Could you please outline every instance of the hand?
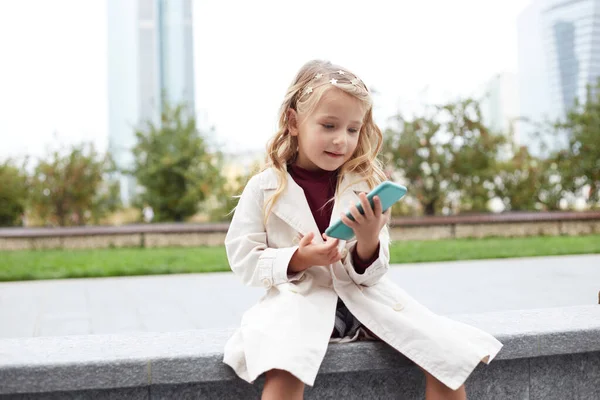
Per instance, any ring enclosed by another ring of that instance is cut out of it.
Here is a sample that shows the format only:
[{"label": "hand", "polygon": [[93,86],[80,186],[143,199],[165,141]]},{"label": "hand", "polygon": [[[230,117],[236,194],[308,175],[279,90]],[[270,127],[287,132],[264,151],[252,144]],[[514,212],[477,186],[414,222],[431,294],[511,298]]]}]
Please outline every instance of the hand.
[{"label": "hand", "polygon": [[390,221],[391,208],[384,213],[382,213],[381,199],[377,196],[373,196],[373,208],[370,204],[365,193],[360,193],[359,198],[365,214],[360,213],[356,205],[352,204],[349,209],[354,221],[347,217],[345,213],[341,214],[341,221],[353,230],[357,239],[357,252],[359,257],[364,260],[371,258],[379,243],[379,234],[382,228]]},{"label": "hand", "polygon": [[299,247],[292,257],[288,267],[288,272],[294,273],[303,271],[313,266],[321,266],[330,264],[341,260],[341,255],[337,247],[339,242],[338,239],[331,238],[324,234],[323,233],[324,244],[317,244],[311,243],[314,237],[314,233],[310,232],[302,238],[299,244]]}]

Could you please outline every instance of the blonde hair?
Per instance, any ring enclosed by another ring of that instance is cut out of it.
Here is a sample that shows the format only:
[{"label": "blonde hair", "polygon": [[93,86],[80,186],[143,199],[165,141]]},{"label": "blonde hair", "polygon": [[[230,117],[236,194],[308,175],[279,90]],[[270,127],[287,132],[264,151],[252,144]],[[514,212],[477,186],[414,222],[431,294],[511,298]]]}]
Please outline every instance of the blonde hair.
[{"label": "blonde hair", "polygon": [[265,203],[265,223],[273,206],[286,188],[287,182],[287,165],[295,160],[298,154],[298,144],[297,137],[290,134],[288,115],[290,109],[295,110],[299,115],[310,115],[316,107],[319,101],[327,91],[336,88],[341,90],[359,100],[366,111],[359,134],[358,144],[352,156],[339,170],[336,188],[336,197],[340,191],[340,187],[343,177],[347,173],[356,173],[362,178],[350,184],[366,181],[369,187],[373,188],[384,180],[385,176],[380,162],[377,157],[382,145],[383,137],[380,128],[373,122],[372,107],[372,99],[367,88],[364,84],[345,83],[341,80],[334,86],[330,84],[317,85],[307,96],[305,91],[309,83],[320,73],[326,78],[336,76],[340,71],[351,76],[356,76],[346,69],[327,61],[313,60],[305,64],[299,71],[296,77],[288,89],[279,112],[279,125],[278,130],[267,146],[266,162],[263,170],[273,168],[277,175],[279,185],[276,191]]}]

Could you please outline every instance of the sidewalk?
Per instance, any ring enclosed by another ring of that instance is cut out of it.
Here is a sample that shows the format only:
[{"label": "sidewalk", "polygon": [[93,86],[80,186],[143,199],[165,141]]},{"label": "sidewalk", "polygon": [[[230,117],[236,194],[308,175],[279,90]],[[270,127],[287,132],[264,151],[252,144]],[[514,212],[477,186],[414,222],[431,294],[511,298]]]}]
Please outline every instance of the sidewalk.
[{"label": "sidewalk", "polygon": [[[134,331],[160,332],[193,329],[237,327],[242,313],[261,297],[264,289],[246,287],[231,273],[213,273],[130,277],[35,281],[0,283],[0,337],[20,337],[118,333]],[[476,313],[490,311],[555,307],[589,304],[597,304],[600,287],[600,255],[567,256],[397,265],[387,275],[410,294],[437,313],[444,314]]]}]

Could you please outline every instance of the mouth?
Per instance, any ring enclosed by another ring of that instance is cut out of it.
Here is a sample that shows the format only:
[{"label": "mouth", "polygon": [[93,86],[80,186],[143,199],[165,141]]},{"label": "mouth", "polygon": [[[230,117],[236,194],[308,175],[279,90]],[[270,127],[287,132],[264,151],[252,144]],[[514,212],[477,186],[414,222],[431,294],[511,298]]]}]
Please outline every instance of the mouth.
[{"label": "mouth", "polygon": [[336,158],[341,158],[345,155],[341,153],[337,153],[325,151],[326,154],[331,157]]}]

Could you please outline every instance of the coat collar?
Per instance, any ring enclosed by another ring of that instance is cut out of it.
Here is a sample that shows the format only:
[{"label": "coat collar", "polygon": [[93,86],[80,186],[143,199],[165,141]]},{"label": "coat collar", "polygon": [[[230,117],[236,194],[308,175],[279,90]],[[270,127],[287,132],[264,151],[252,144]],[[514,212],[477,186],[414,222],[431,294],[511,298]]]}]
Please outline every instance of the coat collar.
[{"label": "coat collar", "polygon": [[[316,242],[323,242],[322,238],[302,189],[288,173],[287,175],[287,184],[285,189],[278,200],[273,207],[272,212],[304,236],[310,232],[314,232]],[[337,196],[333,209],[331,217],[330,224],[334,222],[339,218],[339,214],[347,209],[350,204],[355,203],[359,200],[358,195],[359,192],[368,192],[370,189],[367,182],[361,179],[358,174],[348,173],[343,178],[340,189],[343,190],[341,196]],[[261,173],[260,188],[268,192],[274,192],[279,185],[276,172],[273,168],[269,168]],[[272,194],[265,195],[265,200]]]}]

